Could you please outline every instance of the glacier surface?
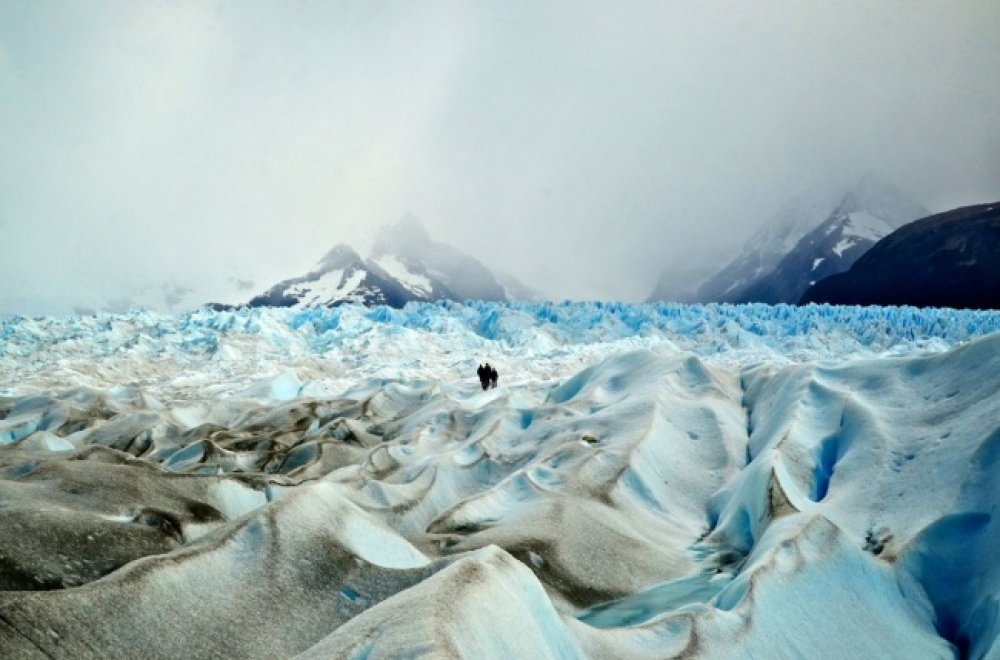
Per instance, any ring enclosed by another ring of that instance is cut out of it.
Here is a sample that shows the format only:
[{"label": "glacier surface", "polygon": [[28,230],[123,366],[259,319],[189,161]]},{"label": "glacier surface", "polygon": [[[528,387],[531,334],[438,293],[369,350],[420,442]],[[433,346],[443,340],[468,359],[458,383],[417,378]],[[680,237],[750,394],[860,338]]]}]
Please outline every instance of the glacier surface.
[{"label": "glacier surface", "polygon": [[[1000,658],[1000,524],[1000,313],[933,309],[448,302],[391,308],[203,310],[172,318],[141,310],[122,315],[9,320],[0,324],[0,644],[6,657],[131,658],[139,647],[150,657],[889,658]],[[501,370],[499,388],[481,391],[474,368],[487,359]]]}]

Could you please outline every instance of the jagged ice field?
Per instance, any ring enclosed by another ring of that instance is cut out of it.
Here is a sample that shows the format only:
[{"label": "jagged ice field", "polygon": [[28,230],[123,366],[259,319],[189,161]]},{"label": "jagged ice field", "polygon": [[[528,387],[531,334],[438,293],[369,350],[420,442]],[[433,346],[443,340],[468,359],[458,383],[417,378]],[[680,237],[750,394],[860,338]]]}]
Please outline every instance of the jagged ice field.
[{"label": "jagged ice field", "polygon": [[[173,318],[143,311],[120,315],[10,320],[0,323],[0,655],[6,658],[803,658],[1000,658],[1000,313],[906,308],[442,303],[390,308],[203,310]],[[486,360],[500,371],[500,387],[483,392],[474,372]]]}]

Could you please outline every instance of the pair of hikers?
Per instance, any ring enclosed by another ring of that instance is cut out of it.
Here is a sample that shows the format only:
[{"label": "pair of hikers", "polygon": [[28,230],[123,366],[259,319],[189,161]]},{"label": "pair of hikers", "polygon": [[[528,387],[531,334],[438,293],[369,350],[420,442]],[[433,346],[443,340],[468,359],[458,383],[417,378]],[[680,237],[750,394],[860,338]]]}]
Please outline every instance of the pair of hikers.
[{"label": "pair of hikers", "polygon": [[487,362],[485,365],[479,365],[477,372],[483,390],[486,390],[490,388],[496,388],[498,383],[498,371]]}]

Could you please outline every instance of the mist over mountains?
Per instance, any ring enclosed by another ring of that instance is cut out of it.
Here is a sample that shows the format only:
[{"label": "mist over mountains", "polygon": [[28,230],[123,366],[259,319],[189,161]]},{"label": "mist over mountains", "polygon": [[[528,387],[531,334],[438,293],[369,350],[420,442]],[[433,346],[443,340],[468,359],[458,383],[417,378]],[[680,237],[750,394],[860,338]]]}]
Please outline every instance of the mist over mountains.
[{"label": "mist over mountains", "polygon": [[812,283],[829,275],[845,271],[878,240],[908,222],[930,214],[926,209],[909,199],[895,187],[870,173],[842,195],[828,199],[797,198],[790,202],[748,240],[739,255],[715,274],[686,291],[674,289],[669,275],[662,278],[651,296],[652,300],[671,300],[683,302],[746,302],[795,303]]},{"label": "mist over mountains", "polygon": [[[945,280],[959,282],[970,278],[949,273],[963,263],[943,265],[941,249],[924,254],[911,246],[934,243],[914,238],[932,226],[939,235],[941,223],[916,223],[932,215],[929,210],[881,176],[870,172],[836,194],[799,191],[755,231],[735,254],[720,257],[721,251],[693,245],[681,263],[668,258],[647,302],[796,304],[817,301],[876,301],[880,304],[929,304],[960,307],[989,305],[977,291],[1000,285],[998,278],[983,269],[963,287],[968,296],[946,286],[929,299],[911,294],[912,285],[900,283],[913,271],[929,271],[911,281],[934,279],[934,273],[949,272]],[[413,212],[376,230],[368,241],[337,242],[311,267],[260,283],[247,275],[229,274],[229,295],[210,299],[201,284],[180,276],[156,285],[133,286],[116,297],[82,299],[72,307],[73,313],[121,312],[138,307],[178,313],[209,305],[219,309],[238,307],[333,307],[348,303],[401,307],[410,302],[452,301],[494,301],[562,299],[542,289],[541,283],[523,278],[496,267],[501,260],[487,240],[478,242],[475,255],[454,246],[451,234],[434,236]],[[879,292],[848,294],[843,288],[850,279],[840,279],[836,289],[824,284],[827,279],[847,272],[880,241],[904,228],[912,244],[906,251],[905,268],[897,257],[866,262],[869,277],[879,263]],[[982,254],[992,253],[995,238],[992,232],[957,228],[964,237],[950,240],[983,242]],[[629,250],[627,236],[613,233],[607,243],[608,254]],[[954,219],[966,218],[969,214],[957,208],[940,215]],[[594,274],[606,276],[604,260],[591,264]],[[314,239],[300,244],[303,256],[318,246]],[[2,308],[3,316],[14,316],[20,311]],[[260,246],[265,256],[278,246]],[[529,270],[520,262],[519,273]]]},{"label": "mist over mountains", "polygon": [[[878,176],[870,174],[839,195],[797,195],[752,234],[735,257],[727,260],[692,250],[686,266],[672,263],[666,265],[648,301],[793,304],[823,300],[868,300],[865,295],[849,296],[842,292],[833,295],[824,280],[849,271],[856,262],[887,237],[905,228],[910,239],[932,226],[940,233],[940,223],[915,222],[931,215],[927,209]],[[75,313],[118,312],[137,307],[183,311],[209,304],[217,308],[248,307],[332,307],[347,303],[401,307],[410,302],[483,300],[496,301],[553,299],[547,292],[464,251],[434,237],[414,214],[408,213],[395,222],[380,227],[366,252],[345,242],[334,245],[306,273],[285,277],[263,290],[250,279],[230,277],[236,293],[226,300],[206,300],[200,286],[182,281],[172,281],[90,306],[75,305]],[[940,251],[923,255],[909,248],[905,269],[898,258],[879,264],[883,271],[904,268],[898,273],[880,272],[881,290],[875,298],[882,304],[919,304],[920,299],[904,292],[907,286],[893,285],[901,294],[897,297],[889,283],[926,268],[925,279],[943,268]],[[984,254],[991,251],[995,238],[991,232],[973,231],[964,240],[984,241]],[[935,305],[967,306],[959,297],[949,298],[947,286],[933,300]],[[1000,285],[996,278],[984,271],[980,281],[965,286],[967,290]],[[949,218],[966,218],[968,213],[957,210],[940,215]]]},{"label": "mist over mountains", "polygon": [[348,245],[340,244],[331,249],[310,272],[305,275],[281,281],[263,293],[250,299],[247,304],[251,307],[331,307],[350,302],[401,307],[409,302],[425,302],[445,299],[495,301],[534,299],[541,297],[530,288],[509,275],[496,275],[475,258],[444,243],[434,241],[417,217],[409,213],[397,222],[381,228],[369,257],[364,258]]},{"label": "mist over mountains", "polygon": [[[916,221],[930,212],[878,177],[870,174],[842,194],[824,199],[795,198],[756,231],[733,260],[715,272],[707,259],[678,276],[677,267],[666,268],[651,297],[651,301],[797,304],[809,290],[826,291],[813,285],[845,272],[883,239],[906,227],[908,235],[920,234],[927,223]],[[379,230],[368,258],[344,243],[333,247],[307,274],[283,280],[244,303],[251,307],[332,307],[351,302],[400,308],[407,303],[441,300],[467,301],[541,300],[548,296],[507,274],[494,272],[476,258],[441,241],[434,240],[417,217],[410,214]],[[910,250],[907,270],[922,270],[924,257]],[[967,306],[956,296],[953,300],[944,293],[933,299],[941,306]],[[886,289],[877,297],[884,304],[902,304]],[[979,231],[974,235],[992,247],[993,235]],[[981,286],[989,287],[995,278],[987,276]],[[907,276],[902,273],[883,276],[883,280]],[[900,265],[884,264],[888,270]]]},{"label": "mist over mountains", "polygon": [[[931,215],[931,211],[880,174],[870,171],[839,192],[798,192],[749,237],[737,254],[726,259],[718,248],[692,245],[683,261],[666,263],[648,301],[797,304],[811,287],[827,278],[845,272],[882,239],[905,226]],[[233,302],[253,306],[334,306],[348,302],[399,307],[411,301],[472,300],[494,301],[560,299],[543,290],[539,282],[510,274],[482,261],[484,252],[499,261],[486,241],[478,242],[475,256],[451,245],[454,236],[432,237],[420,219],[411,213],[379,229],[367,254],[349,244],[338,244],[306,274],[283,280],[251,298]],[[625,234],[609,234],[608,255],[630,249]],[[605,274],[607,264],[602,260],[592,263],[594,274]],[[919,259],[908,267],[922,268]]]},{"label": "mist over mountains", "polygon": [[666,266],[674,270],[657,299],[697,299],[697,287],[733,260],[748,237],[791,198],[824,208],[780,255],[825,219],[859,175],[876,170],[933,213],[1000,198],[1000,74],[999,5],[993,0],[929,4],[916,11],[904,0],[857,3],[648,3],[582,11],[574,2],[411,6],[202,2],[134,3],[111,0],[96,7],[78,3],[0,2],[0,89],[7,91],[0,115],[0,314],[48,315],[145,307],[178,314],[208,301],[241,304],[283,280],[306,274],[331,247],[344,242],[367,259],[376,228],[413,209],[433,237],[558,299],[638,301],[649,298]]}]

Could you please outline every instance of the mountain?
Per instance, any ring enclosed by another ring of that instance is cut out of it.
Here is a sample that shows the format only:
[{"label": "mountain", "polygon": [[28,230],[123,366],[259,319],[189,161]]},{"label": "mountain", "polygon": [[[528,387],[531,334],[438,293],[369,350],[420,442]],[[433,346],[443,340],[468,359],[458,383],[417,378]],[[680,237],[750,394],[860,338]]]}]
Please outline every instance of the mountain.
[{"label": "mountain", "polygon": [[846,272],[822,280],[807,290],[801,299],[801,303],[824,302],[832,304],[901,305],[979,309],[1000,309],[1000,201],[989,204],[965,207],[927,217],[904,226],[881,240],[869,250]]},{"label": "mountain", "polygon": [[344,244],[339,244],[329,251],[311,271],[303,276],[282,281],[272,287],[266,292],[251,299],[247,305],[251,307],[273,306],[278,307],[304,307],[331,306],[348,302],[358,302],[368,305],[382,304],[399,307],[411,299],[431,299],[407,287],[384,271],[369,264],[350,247]]},{"label": "mountain", "polygon": [[733,302],[795,303],[812,284],[825,277],[845,271],[880,239],[909,221],[928,214],[926,210],[906,200],[895,190],[883,184],[877,185],[867,180],[846,194],[824,222],[806,234],[778,263],[773,270],[743,289]]},{"label": "mountain", "polygon": [[817,226],[829,215],[831,205],[826,201],[814,201],[801,197],[793,200],[780,210],[772,220],[764,225],[748,240],[740,254],[721,270],[707,279],[696,289],[688,302],[735,302],[744,289],[772,271],[780,261],[797,243],[804,235]]},{"label": "mountain", "polygon": [[472,257],[453,247],[433,240],[416,217],[409,214],[396,223],[385,227],[378,234],[370,257],[366,260],[346,244],[336,245],[308,274],[280,282],[249,301],[248,306],[307,307],[334,306],[349,302],[400,307],[411,301],[456,300],[479,300],[500,301],[510,299],[507,288],[528,289],[508,275],[509,288],[504,287],[489,269]]},{"label": "mountain", "polygon": [[796,302],[810,283],[828,275],[844,271],[877,240],[905,223],[928,214],[926,210],[907,199],[894,187],[871,174],[841,196],[827,199],[797,198],[784,207],[771,221],[760,228],[748,241],[739,255],[715,275],[704,281],[689,298],[688,302]]},{"label": "mountain", "polygon": [[420,222],[414,215],[408,214],[395,224],[383,228],[378,236],[369,262],[381,268],[394,277],[417,293],[429,295],[430,299],[479,300],[506,300],[504,290],[489,269],[472,257],[446,244],[433,241]]}]

